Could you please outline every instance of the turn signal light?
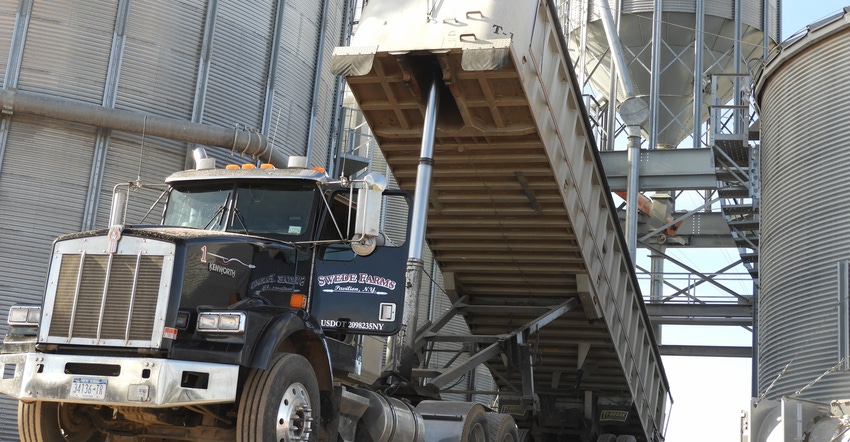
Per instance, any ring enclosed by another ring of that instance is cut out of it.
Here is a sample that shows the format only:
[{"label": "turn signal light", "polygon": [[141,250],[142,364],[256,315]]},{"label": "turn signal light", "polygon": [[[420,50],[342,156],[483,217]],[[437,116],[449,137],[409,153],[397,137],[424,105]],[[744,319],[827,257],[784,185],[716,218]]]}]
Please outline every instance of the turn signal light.
[{"label": "turn signal light", "polygon": [[306,308],[307,304],[307,299],[306,295],[298,293],[291,294],[290,303],[290,307],[296,309],[302,309]]}]

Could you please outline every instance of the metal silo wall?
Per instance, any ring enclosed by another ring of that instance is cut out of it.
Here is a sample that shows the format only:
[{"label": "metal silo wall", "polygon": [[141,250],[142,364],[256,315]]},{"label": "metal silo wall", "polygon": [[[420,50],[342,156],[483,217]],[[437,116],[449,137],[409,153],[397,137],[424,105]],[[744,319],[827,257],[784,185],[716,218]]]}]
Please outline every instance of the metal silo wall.
[{"label": "metal silo wall", "polygon": [[[770,72],[760,91],[762,131],[760,289],[759,323],[760,327],[758,381],[760,393],[776,380],[766,397],[773,398],[794,394],[838,363],[837,288],[836,261],[850,259],[850,229],[846,228],[850,207],[846,200],[850,187],[847,165],[850,160],[850,144],[846,135],[850,130],[847,106],[850,101],[850,89],[846,85],[846,72],[850,71],[850,31],[843,29],[800,51]],[[804,390],[800,397],[817,400],[824,400],[850,397],[850,373],[839,371],[828,375]],[[779,375],[787,365],[787,372]]]},{"label": "metal silo wall", "polygon": [[[736,0],[702,0],[702,20],[698,20],[697,2],[689,0],[622,0],[618,28],[625,59],[637,96],[647,100],[650,109],[654,109],[655,121],[647,120],[642,126],[645,137],[662,146],[675,147],[693,135],[695,118],[701,123],[708,119],[709,88],[702,91],[700,110],[694,111],[695,70],[701,71],[700,77],[706,81],[714,73],[732,73],[735,69],[734,44],[737,15],[735,11]],[[610,65],[609,44],[602,25],[602,0],[561,0],[571,2],[568,29],[573,60],[578,62],[578,76],[588,75],[591,89],[595,91],[597,100],[607,99],[610,92]],[[777,0],[740,0],[741,57],[745,67],[747,62],[763,56],[763,31],[766,27],[764,10],[766,3],[769,13],[767,19],[768,32],[775,42],[778,37],[779,12],[775,5]],[[655,10],[658,5],[662,14],[659,27],[658,65],[653,65]],[[717,92],[721,102],[732,99],[732,82],[723,82]],[[702,39],[696,32],[697,22],[702,21]],[[626,99],[621,87],[618,92],[619,100]],[[698,53],[703,65],[695,68]],[[654,79],[658,79],[657,91],[653,93]],[[618,1],[606,0],[612,6],[616,6]],[[585,16],[583,7],[586,3],[588,11]]]},{"label": "metal silo wall", "polygon": [[[316,73],[319,39],[321,31],[322,4],[311,0],[292,0],[284,2],[282,36],[278,59],[278,74],[275,78],[275,98],[270,120],[269,135],[278,149],[289,155],[305,155],[307,151],[308,134],[313,110],[313,89]],[[314,139],[311,164],[323,167],[328,165],[328,148],[337,91],[337,78],[330,73],[326,63],[320,73],[321,79],[315,116]],[[345,0],[328,0],[328,15],[323,56],[327,61],[335,46],[341,41],[343,17],[339,12],[344,10]]]},{"label": "metal silo wall", "polygon": [[[278,132],[275,145],[291,154],[304,155],[318,52],[322,2],[299,0],[18,0],[0,0],[0,74],[6,88],[16,88],[108,107],[226,127],[242,124],[261,129],[272,108],[286,102],[291,113],[287,131]],[[97,128],[45,118],[3,114],[0,129],[0,260],[7,263],[0,275],[0,336],[6,333],[6,312],[13,303],[40,303],[53,238],[60,234],[106,225],[113,185],[141,178],[147,183],[161,183],[164,177],[186,165],[188,143]],[[323,76],[316,125],[314,157],[326,162],[329,134],[334,107],[334,78],[328,73]],[[16,402],[0,395],[0,441],[17,440]],[[324,55],[340,42],[343,10],[342,0],[330,0]],[[153,197],[132,196],[130,220],[139,220]],[[281,33],[276,70],[271,69],[275,32]],[[210,149],[218,157],[237,163],[226,149]],[[285,26],[294,21],[300,25],[292,41],[291,28]],[[279,7],[290,17],[278,23]],[[271,95],[269,84],[278,85]]]}]

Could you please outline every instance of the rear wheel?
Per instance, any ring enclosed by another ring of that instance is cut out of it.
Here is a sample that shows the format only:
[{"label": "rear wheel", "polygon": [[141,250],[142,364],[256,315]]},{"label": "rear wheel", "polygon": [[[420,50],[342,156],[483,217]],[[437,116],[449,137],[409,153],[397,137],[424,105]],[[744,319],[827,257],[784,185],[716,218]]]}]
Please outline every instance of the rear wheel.
[{"label": "rear wheel", "polygon": [[19,435],[22,442],[100,442],[105,440],[105,435],[99,432],[85,413],[80,411],[81,405],[68,403],[45,402],[41,401],[33,402],[26,402],[20,401],[18,409],[18,421]]},{"label": "rear wheel", "polygon": [[487,419],[486,412],[482,406],[478,405],[471,408],[465,420],[461,435],[461,442],[488,442],[487,438],[488,434],[487,429]]},{"label": "rear wheel", "polygon": [[314,371],[308,361],[300,355],[292,354],[280,354],[274,356],[266,370],[253,369],[245,383],[238,407],[237,430],[237,442],[264,442],[268,441],[289,442],[312,442],[317,440],[320,417],[320,402],[318,385]]},{"label": "rear wheel", "polygon": [[514,420],[510,415],[498,413],[487,413],[487,422],[489,433],[488,442],[519,442],[518,430]]},{"label": "rear wheel", "polygon": [[518,432],[518,441],[521,442],[533,442],[533,437],[532,439],[531,431],[528,429],[519,429]]}]

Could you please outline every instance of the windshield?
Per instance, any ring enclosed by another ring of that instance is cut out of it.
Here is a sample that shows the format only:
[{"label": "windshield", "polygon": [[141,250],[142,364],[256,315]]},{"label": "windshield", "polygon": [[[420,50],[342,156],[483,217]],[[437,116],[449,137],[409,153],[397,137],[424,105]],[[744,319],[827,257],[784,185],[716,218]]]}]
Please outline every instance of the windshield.
[{"label": "windshield", "polygon": [[222,230],[222,225],[227,205],[232,189],[232,185],[225,188],[197,187],[199,186],[171,190],[165,212],[164,224],[175,226],[203,229]]},{"label": "windshield", "polygon": [[247,182],[219,184],[215,186],[205,185],[201,186],[197,185],[176,187],[171,190],[164,220],[164,224],[192,228],[229,231],[250,234],[266,234],[292,236],[297,236],[308,233],[316,191],[315,186],[310,183],[279,182]]}]

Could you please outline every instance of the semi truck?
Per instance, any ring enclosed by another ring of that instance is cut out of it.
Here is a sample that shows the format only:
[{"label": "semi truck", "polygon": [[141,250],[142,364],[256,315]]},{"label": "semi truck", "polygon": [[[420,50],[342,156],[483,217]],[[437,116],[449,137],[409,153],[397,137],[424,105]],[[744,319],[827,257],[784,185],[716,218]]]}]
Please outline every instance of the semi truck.
[{"label": "semi truck", "polygon": [[[381,148],[398,189],[377,172],[334,178],[297,156],[282,168],[256,160],[221,169],[200,149],[193,169],[172,173],[148,215],[154,222],[129,223],[125,218],[130,191],[146,186],[133,181],[116,188],[107,228],[61,236],[54,242],[42,304],[12,306],[0,361],[0,392],[19,399],[19,433],[23,441],[237,440],[242,441],[662,441],[670,399],[669,388],[616,213],[581,102],[581,91],[567,58],[553,1],[436,2],[423,13],[418,2],[369,0],[352,43],[336,49],[330,69],[345,78]],[[440,288],[452,306],[427,318],[418,318],[426,242],[443,277]],[[453,389],[484,365],[494,385],[488,391]],[[435,365],[431,357],[446,341],[463,345],[447,364]],[[467,333],[446,333],[445,325],[458,316],[468,325]],[[377,341],[387,360],[367,356]],[[380,373],[369,383],[358,375],[366,371]]]}]

